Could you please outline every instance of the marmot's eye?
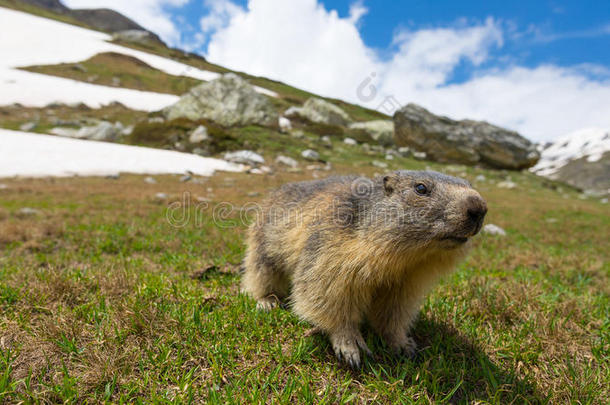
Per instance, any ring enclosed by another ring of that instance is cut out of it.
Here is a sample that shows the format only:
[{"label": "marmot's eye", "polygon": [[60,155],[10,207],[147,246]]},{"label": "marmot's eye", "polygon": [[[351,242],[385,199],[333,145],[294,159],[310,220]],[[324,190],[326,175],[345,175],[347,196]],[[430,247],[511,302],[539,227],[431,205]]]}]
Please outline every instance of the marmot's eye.
[{"label": "marmot's eye", "polygon": [[421,195],[426,195],[428,191],[428,189],[425,184],[419,183],[417,184],[416,184],[414,188],[417,193]]}]

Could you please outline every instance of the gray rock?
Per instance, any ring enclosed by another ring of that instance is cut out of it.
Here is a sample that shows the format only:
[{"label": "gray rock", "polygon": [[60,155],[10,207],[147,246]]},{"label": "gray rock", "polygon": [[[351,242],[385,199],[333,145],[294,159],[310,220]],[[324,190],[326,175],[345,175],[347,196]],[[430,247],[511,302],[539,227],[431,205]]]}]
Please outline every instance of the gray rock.
[{"label": "gray rock", "polygon": [[155,180],[154,178],[149,176],[149,177],[144,178],[144,182],[148,184],[157,184],[156,178]]},{"label": "gray rock", "polygon": [[305,159],[312,161],[316,161],[320,159],[320,157],[319,153],[311,149],[307,149],[303,151],[302,150],[301,156]]},{"label": "gray rock", "polygon": [[427,158],[427,154],[424,152],[413,152],[413,157],[418,160],[426,160]]},{"label": "gray rock", "polygon": [[188,181],[192,180],[192,176],[190,174],[186,174],[182,176],[181,176],[179,180],[181,182],[190,182]]},{"label": "gray rock", "polygon": [[25,132],[29,132],[33,130],[37,127],[37,123],[33,122],[29,122],[22,124],[19,128],[20,130]]},{"label": "gray rock", "polygon": [[164,200],[168,199],[168,194],[160,192],[158,193],[156,193],[155,196],[156,199]]},{"label": "gray rock", "polygon": [[281,164],[294,168],[298,167],[298,162],[294,159],[286,156],[280,155],[276,157],[276,162],[280,164]]},{"label": "gray rock", "polygon": [[486,177],[483,175],[477,175],[475,179],[476,182],[484,182],[486,181]]},{"label": "gray rock", "polygon": [[357,141],[356,140],[352,138],[347,137],[345,138],[344,138],[343,142],[348,145],[357,145]]},{"label": "gray rock", "polygon": [[265,163],[264,159],[261,155],[249,150],[239,150],[241,151],[229,152],[224,155],[224,159],[230,162],[249,165],[254,166]]},{"label": "gray rock", "polygon": [[397,151],[398,151],[399,155],[403,157],[407,157],[411,155],[411,149],[408,147],[406,147],[402,146],[404,147],[399,147]]},{"label": "gray rock", "polygon": [[378,143],[385,146],[389,146],[394,144],[394,122],[390,120],[377,120],[373,121],[353,123],[349,125],[349,129],[361,130],[365,131],[373,139]]},{"label": "gray rock", "polygon": [[33,208],[27,207],[25,207],[20,209],[16,212],[20,215],[25,216],[30,216],[37,215],[41,212],[38,210]]},{"label": "gray rock", "polygon": [[128,42],[145,45],[149,45],[155,43],[159,43],[159,40],[157,36],[147,31],[135,29],[130,29],[117,32],[113,34],[113,39],[121,41]]},{"label": "gray rock", "polygon": [[270,100],[265,96],[256,92],[253,86],[236,74],[228,73],[216,79],[192,88],[189,92],[182,96],[178,102],[163,111],[168,120],[179,118],[187,118],[192,120],[207,119],[214,121],[224,126],[242,126],[254,124],[270,126],[277,126],[279,116]]},{"label": "gray rock", "polygon": [[510,189],[514,189],[517,188],[517,184],[512,181],[508,180],[500,182],[497,185],[498,188]]},{"label": "gray rock", "polygon": [[482,231],[483,233],[491,235],[506,236],[506,231],[500,227],[494,224],[488,224],[483,227]]},{"label": "gray rock", "polygon": [[192,153],[203,157],[207,157],[211,156],[211,153],[206,149],[201,148],[197,147],[192,150]]},{"label": "gray rock", "polygon": [[398,145],[411,147],[419,151],[425,152],[430,160],[448,163],[460,163],[470,165],[481,165],[495,168],[517,170],[528,168],[536,164],[540,156],[535,145],[515,132],[498,127],[485,122],[468,120],[455,121],[445,117],[434,115],[425,109],[414,104],[409,104],[394,113],[395,135],[395,140]]},{"label": "gray rock", "polygon": [[189,136],[189,142],[192,144],[198,144],[203,142],[209,140],[208,132],[206,127],[202,125],[199,125]]},{"label": "gray rock", "polygon": [[283,116],[280,116],[278,120],[278,125],[281,133],[288,133],[292,130],[292,126],[291,121],[287,118]]},{"label": "gray rock", "polygon": [[95,125],[82,127],[78,129],[70,128],[58,127],[51,129],[50,133],[59,136],[81,139],[85,139],[101,141],[116,141],[123,135],[124,127],[120,122],[113,124],[107,121],[103,121]]},{"label": "gray rock", "polygon": [[394,159],[394,155],[392,154],[386,154],[385,157],[386,160],[392,160]]},{"label": "gray rock", "polygon": [[317,98],[311,98],[306,101],[302,107],[291,107],[283,114],[290,117],[299,116],[313,122],[331,125],[345,126],[349,125],[352,121],[348,114],[338,106],[324,100]]},{"label": "gray rock", "polygon": [[371,164],[375,167],[383,169],[387,169],[389,167],[387,163],[378,161],[372,161]]}]

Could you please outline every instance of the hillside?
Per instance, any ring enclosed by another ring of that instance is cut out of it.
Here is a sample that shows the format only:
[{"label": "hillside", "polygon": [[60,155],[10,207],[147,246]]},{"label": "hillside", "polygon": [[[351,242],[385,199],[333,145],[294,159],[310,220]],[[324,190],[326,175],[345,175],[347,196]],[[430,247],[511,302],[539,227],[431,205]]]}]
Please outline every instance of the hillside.
[{"label": "hillside", "polygon": [[561,181],[593,194],[597,193],[603,195],[610,194],[610,131],[602,129],[584,129],[560,138],[553,143],[543,148],[541,160],[531,170],[538,175]]}]

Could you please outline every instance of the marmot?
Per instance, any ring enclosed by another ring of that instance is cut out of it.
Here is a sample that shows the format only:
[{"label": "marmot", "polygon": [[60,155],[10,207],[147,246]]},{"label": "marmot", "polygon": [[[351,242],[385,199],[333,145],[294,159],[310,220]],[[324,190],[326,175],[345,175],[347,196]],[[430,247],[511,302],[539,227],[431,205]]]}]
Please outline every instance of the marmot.
[{"label": "marmot", "polygon": [[360,349],[370,355],[359,328],[365,319],[395,352],[413,354],[416,344],[409,335],[409,330],[425,294],[439,276],[453,269],[467,251],[470,238],[480,231],[487,209],[486,202],[465,180],[430,171],[405,171],[401,170],[371,179],[356,176],[332,177],[322,180],[287,184],[272,193],[249,230],[247,251],[245,256],[242,289],[256,299],[258,308],[266,310],[275,306],[278,299],[288,298],[295,313],[327,334],[337,357],[355,368],[360,366]]}]

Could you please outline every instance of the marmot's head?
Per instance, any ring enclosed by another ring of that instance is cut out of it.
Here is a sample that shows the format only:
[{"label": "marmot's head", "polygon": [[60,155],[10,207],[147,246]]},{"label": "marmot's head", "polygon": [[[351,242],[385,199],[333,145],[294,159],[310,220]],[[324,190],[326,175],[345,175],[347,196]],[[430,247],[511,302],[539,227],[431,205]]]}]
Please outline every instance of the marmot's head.
[{"label": "marmot's head", "polygon": [[385,208],[399,213],[398,217],[392,215],[390,221],[395,223],[386,224],[396,236],[408,243],[424,242],[440,248],[452,249],[464,245],[469,239],[480,231],[487,211],[486,203],[477,191],[465,180],[431,171],[395,171],[383,177],[384,200],[382,204]]}]

